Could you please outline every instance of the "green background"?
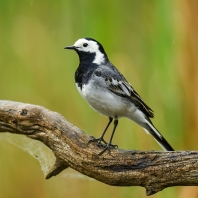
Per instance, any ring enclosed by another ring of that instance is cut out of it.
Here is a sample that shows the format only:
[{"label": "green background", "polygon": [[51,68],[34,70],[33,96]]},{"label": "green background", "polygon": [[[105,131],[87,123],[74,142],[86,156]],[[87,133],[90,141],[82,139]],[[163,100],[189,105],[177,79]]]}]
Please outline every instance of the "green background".
[{"label": "green background", "polygon": [[[39,1],[35,0],[0,0],[0,99],[36,104],[58,112],[75,125],[79,127],[90,135],[99,136],[103,130],[108,120],[91,109],[77,91],[74,82],[74,73],[78,65],[78,56],[73,52],[64,50],[64,46],[71,45],[78,39],[84,37],[90,37],[94,38],[102,43],[111,61],[124,75],[144,100],[155,112],[154,124],[165,137],[175,150],[196,150],[198,146],[198,62],[198,1],[178,0],[120,0],[108,1],[102,0],[98,1],[84,0],[62,0],[58,1],[46,0]],[[136,198],[146,198],[145,189],[139,187],[113,187],[85,178],[64,176],[68,172],[49,180],[45,180],[38,162],[27,153],[9,143],[2,137],[0,143],[0,197],[7,198],[35,197],[40,198],[84,197],[89,198],[93,197]],[[114,138],[113,143],[124,149],[153,150],[162,150],[152,137],[147,135],[140,126],[126,119],[121,119]],[[151,197],[158,198],[175,197],[184,198],[189,197],[194,198],[198,197],[198,187],[175,187],[166,189]],[[109,139],[109,132],[105,139]]]}]

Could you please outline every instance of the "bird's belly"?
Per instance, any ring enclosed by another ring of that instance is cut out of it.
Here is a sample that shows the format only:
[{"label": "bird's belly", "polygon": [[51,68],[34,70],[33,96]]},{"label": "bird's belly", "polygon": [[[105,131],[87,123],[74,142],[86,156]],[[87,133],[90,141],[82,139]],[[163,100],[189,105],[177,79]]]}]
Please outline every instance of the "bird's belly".
[{"label": "bird's belly", "polygon": [[131,105],[128,101],[117,95],[108,90],[105,90],[98,87],[96,87],[89,85],[84,85],[81,91],[78,87],[78,89],[83,98],[87,101],[92,108],[98,112],[109,117],[115,118],[124,117],[126,116],[127,110],[130,106],[131,109]]}]

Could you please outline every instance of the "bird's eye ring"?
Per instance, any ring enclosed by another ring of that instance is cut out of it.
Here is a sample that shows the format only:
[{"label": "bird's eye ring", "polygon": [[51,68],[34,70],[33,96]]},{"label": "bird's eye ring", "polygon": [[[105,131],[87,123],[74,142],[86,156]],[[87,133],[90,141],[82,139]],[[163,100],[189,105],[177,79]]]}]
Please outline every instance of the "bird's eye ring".
[{"label": "bird's eye ring", "polygon": [[89,45],[86,43],[84,43],[83,46],[86,47]]}]

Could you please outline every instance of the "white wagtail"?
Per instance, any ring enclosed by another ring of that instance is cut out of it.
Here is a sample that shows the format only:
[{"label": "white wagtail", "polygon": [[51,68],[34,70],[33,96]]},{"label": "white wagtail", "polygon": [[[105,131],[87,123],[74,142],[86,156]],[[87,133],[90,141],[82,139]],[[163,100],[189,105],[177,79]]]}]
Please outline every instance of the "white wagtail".
[{"label": "white wagtail", "polygon": [[[153,111],[143,101],[127,80],[109,60],[107,55],[102,45],[97,41],[91,38],[81,38],[75,42],[73,46],[68,46],[64,48],[74,50],[78,53],[80,63],[75,73],[75,81],[77,88],[81,95],[89,104],[93,109],[102,114],[109,117],[109,121],[105,129],[100,138],[96,139],[92,137],[89,141],[97,141],[97,145],[103,145],[104,147],[102,151],[98,154],[102,154],[107,149],[110,154],[110,148],[116,146],[111,144],[113,137],[115,131],[118,124],[118,119],[122,117],[126,117],[132,120],[144,128],[147,133],[152,135],[154,138],[165,151],[173,151],[173,149],[170,145],[155,127],[152,123],[150,119],[154,117]],[[108,143],[104,140],[104,136],[107,130],[113,119],[114,119],[114,127],[110,139]]]}]

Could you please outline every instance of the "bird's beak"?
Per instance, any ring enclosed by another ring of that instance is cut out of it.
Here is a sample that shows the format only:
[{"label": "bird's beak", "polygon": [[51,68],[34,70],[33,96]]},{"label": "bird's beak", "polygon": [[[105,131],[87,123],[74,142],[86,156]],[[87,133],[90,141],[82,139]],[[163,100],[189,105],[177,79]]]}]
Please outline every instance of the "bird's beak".
[{"label": "bird's beak", "polygon": [[75,50],[77,48],[74,46],[67,46],[63,48],[66,49]]}]

